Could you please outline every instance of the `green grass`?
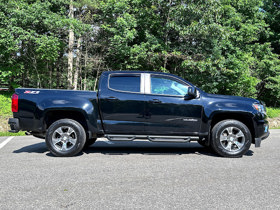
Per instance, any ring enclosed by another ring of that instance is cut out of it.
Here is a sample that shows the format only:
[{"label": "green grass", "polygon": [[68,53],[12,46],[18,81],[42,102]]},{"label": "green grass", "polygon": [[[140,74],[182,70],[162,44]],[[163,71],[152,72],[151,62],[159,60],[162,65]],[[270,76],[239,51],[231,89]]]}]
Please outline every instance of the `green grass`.
[{"label": "green grass", "polygon": [[12,116],[11,105],[11,97],[13,93],[14,92],[0,91],[0,116],[4,117],[11,116]]},{"label": "green grass", "polygon": [[0,131],[0,136],[25,136],[25,132],[23,131],[21,131],[17,133],[11,133],[7,131],[9,129],[8,122],[8,118],[13,116],[11,109],[11,97],[13,93],[14,92],[0,91],[0,128],[1,126],[3,127],[5,131]]},{"label": "green grass", "polygon": [[4,132],[0,132],[0,136],[25,136],[25,132],[23,131],[21,131],[17,133]]},{"label": "green grass", "polygon": [[23,132],[15,134],[11,133],[8,132],[9,128],[8,122],[8,118],[9,118],[13,116],[11,109],[11,97],[13,93],[14,92],[0,91],[0,136],[9,136],[20,135],[24,135],[24,133]]},{"label": "green grass", "polygon": [[267,107],[266,109],[268,117],[271,118],[280,117],[280,108],[273,108]]}]

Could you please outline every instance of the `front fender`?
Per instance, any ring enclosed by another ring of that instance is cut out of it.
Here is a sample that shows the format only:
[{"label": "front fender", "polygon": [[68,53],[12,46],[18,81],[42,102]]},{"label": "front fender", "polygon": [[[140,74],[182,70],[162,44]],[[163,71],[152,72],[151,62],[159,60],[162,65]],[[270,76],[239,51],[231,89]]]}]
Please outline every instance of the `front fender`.
[{"label": "front fender", "polygon": [[256,113],[256,111],[255,111],[250,103],[241,103],[240,101],[218,100],[216,98],[216,101],[208,101],[208,102],[204,104],[204,111],[202,119],[201,132],[202,133],[207,133],[208,138],[206,139],[210,140],[211,130],[213,126],[213,125],[220,121],[227,119],[235,119],[240,121],[244,123],[248,126],[252,133],[253,134],[255,133],[254,128],[253,119]]}]

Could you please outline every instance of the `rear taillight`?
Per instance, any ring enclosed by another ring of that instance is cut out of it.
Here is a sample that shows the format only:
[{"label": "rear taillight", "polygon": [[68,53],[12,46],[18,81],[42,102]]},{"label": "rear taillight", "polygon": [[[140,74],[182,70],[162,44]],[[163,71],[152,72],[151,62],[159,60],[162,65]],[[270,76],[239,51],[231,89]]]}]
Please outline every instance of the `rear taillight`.
[{"label": "rear taillight", "polygon": [[18,95],[14,93],[12,96],[12,106],[11,109],[12,107],[12,112],[18,112]]}]

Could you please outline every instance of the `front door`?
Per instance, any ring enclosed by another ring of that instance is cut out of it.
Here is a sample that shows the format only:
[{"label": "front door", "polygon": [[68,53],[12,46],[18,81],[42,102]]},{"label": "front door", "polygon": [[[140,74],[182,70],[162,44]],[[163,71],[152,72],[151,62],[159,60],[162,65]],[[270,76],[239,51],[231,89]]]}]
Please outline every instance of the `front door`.
[{"label": "front door", "polygon": [[145,126],[145,130],[147,134],[159,135],[194,135],[198,134],[200,128],[201,120],[202,107],[199,102],[199,98],[195,99],[185,100],[184,96],[187,94],[188,89],[189,85],[183,81],[175,77],[159,74],[151,74],[148,83],[146,83],[149,89],[146,95],[145,117],[147,121],[146,120]]}]

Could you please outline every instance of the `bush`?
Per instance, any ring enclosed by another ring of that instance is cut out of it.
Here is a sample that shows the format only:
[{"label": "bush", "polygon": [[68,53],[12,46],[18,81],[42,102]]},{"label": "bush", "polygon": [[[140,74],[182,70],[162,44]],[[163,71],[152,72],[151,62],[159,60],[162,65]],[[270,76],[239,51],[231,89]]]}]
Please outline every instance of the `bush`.
[{"label": "bush", "polygon": [[280,117],[280,108],[274,108],[268,107],[266,108],[268,117],[271,118]]}]

